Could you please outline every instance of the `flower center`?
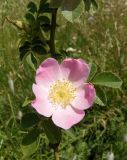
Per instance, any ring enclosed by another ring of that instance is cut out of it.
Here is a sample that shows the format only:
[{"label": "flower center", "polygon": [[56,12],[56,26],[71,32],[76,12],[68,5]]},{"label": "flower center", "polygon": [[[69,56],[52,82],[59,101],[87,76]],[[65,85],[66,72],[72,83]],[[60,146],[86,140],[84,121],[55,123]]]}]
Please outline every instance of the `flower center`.
[{"label": "flower center", "polygon": [[59,105],[64,108],[66,108],[75,97],[76,95],[76,89],[72,83],[70,81],[66,80],[60,80],[56,81],[53,85],[52,84],[50,88],[48,97],[50,102],[54,105],[52,106],[57,106]]}]

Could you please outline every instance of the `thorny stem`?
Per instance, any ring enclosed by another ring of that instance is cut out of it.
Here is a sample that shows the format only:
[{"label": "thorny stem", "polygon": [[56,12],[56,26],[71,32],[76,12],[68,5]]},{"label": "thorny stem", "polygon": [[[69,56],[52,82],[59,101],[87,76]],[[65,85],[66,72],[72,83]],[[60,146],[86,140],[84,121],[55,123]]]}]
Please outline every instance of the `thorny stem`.
[{"label": "thorny stem", "polygon": [[52,15],[51,22],[51,26],[50,39],[49,43],[50,49],[51,57],[56,58],[55,53],[55,36],[56,26],[56,22],[57,10],[59,9],[55,8],[53,9],[52,10]]}]

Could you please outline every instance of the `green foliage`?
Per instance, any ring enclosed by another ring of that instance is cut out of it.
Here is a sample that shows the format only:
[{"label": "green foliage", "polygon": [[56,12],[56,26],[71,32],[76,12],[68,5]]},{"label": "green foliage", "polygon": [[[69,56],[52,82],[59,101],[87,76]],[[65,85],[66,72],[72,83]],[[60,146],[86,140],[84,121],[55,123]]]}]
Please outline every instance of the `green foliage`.
[{"label": "green foliage", "polygon": [[49,140],[49,141],[52,145],[59,144],[61,139],[61,129],[56,126],[52,121],[51,119],[46,119],[48,120],[43,120],[42,124],[44,131],[46,134]]},{"label": "green foliage", "polygon": [[28,12],[29,13],[26,13],[25,17],[27,21],[29,24],[30,26],[31,24],[31,26],[35,24],[35,18],[33,14]]},{"label": "green foliage", "polygon": [[39,121],[39,117],[34,113],[28,113],[24,115],[21,120],[21,126],[22,128],[27,129],[27,128],[35,126]]},{"label": "green foliage", "polygon": [[[58,23],[61,27],[58,28],[56,35],[56,46],[62,50],[65,54],[67,48],[71,47],[77,50],[66,53],[64,57],[73,57],[82,58],[88,62],[93,62],[97,64],[98,68],[97,73],[103,72],[107,70],[116,73],[120,76],[123,81],[123,89],[122,93],[115,90],[105,90],[108,95],[107,102],[107,106],[101,107],[95,104],[90,110],[86,111],[86,116],[82,122],[66,132],[62,130],[62,141],[60,145],[60,158],[66,160],[70,159],[89,160],[107,160],[107,154],[112,151],[114,154],[116,160],[125,160],[127,155],[127,144],[124,138],[127,132],[126,118],[127,114],[126,100],[127,90],[127,78],[126,67],[127,57],[126,52],[127,48],[126,44],[127,38],[127,30],[126,23],[127,9],[125,6],[125,1],[115,1],[117,0],[109,1],[98,1],[99,5],[99,10],[94,14],[91,10],[81,18],[82,23],[70,24],[72,23],[66,23],[65,19],[59,15],[58,18]],[[28,155],[31,151],[31,157],[23,157],[22,148],[20,146],[22,137],[28,134],[25,130],[21,130],[19,113],[31,113],[31,107],[22,107],[22,104],[27,97],[33,97],[31,87],[34,80],[33,70],[25,62],[24,66],[20,63],[18,53],[16,46],[18,38],[14,27],[13,27],[3,20],[5,16],[9,15],[15,19],[19,19],[19,17],[23,16],[26,10],[26,1],[11,0],[7,2],[2,0],[0,8],[1,10],[1,14],[0,21],[1,19],[0,29],[1,33],[0,48],[0,77],[1,75],[0,84],[0,134],[0,160],[24,159],[31,160],[38,159],[36,160],[44,159],[53,160],[53,154],[49,147],[49,143],[44,133],[39,135],[39,146],[36,151],[36,146],[26,145],[28,152],[24,155]],[[15,92],[13,95],[7,81],[10,77],[14,83]],[[28,36],[26,41],[32,41]],[[33,127],[28,129],[29,133]],[[90,81],[95,77],[96,73],[94,76]],[[20,4],[23,7],[19,7]],[[42,56],[48,56],[47,54]],[[32,150],[34,150],[33,155]],[[41,130],[41,126],[39,126]]]},{"label": "green foliage", "polygon": [[85,1],[81,0],[56,0],[58,1],[54,0],[50,0],[50,7],[53,8],[61,8],[62,15],[69,21],[73,23],[74,22],[84,13],[84,9],[85,7],[86,11],[89,11],[92,5],[93,6],[97,9],[98,7],[98,5],[96,1],[94,0],[83,0]]},{"label": "green foliage", "polygon": [[91,0],[84,0],[85,6],[86,11],[89,11],[91,6]]},{"label": "green foliage", "polygon": [[32,100],[28,99],[28,97],[26,97],[24,103],[23,101],[22,107],[25,107],[32,103]]},{"label": "green foliage", "polygon": [[49,5],[50,4],[45,2],[47,1],[43,1],[43,3],[41,0],[38,12],[39,14],[44,13],[51,13],[52,11],[52,10]]},{"label": "green foliage", "polygon": [[23,138],[21,146],[22,151],[25,157],[32,155],[34,153],[35,153],[39,146],[39,136],[38,138],[39,134],[39,131],[36,129],[34,129],[31,131]]},{"label": "green foliage", "polygon": [[58,8],[62,5],[63,1],[64,0],[50,0],[50,7],[53,8]]},{"label": "green foliage", "polygon": [[19,47],[20,56],[21,61],[25,55],[30,51],[30,45],[31,45],[29,41],[26,41],[23,43],[24,44]]},{"label": "green foliage", "polygon": [[98,5],[96,1],[94,0],[84,0],[85,6],[86,11],[90,11],[91,6],[95,7],[96,10],[98,7]]},{"label": "green foliage", "polygon": [[32,54],[30,54],[26,57],[26,61],[33,70],[36,71],[37,64],[37,60],[35,56],[31,53]]},{"label": "green foliage", "polygon": [[68,20],[68,21],[73,22],[79,18],[82,14],[84,10],[84,5],[82,0],[78,1],[80,0],[74,0],[76,1],[70,0],[71,1],[67,0],[64,0],[64,1],[61,7],[63,16]]},{"label": "green foliage", "polygon": [[20,56],[21,60],[28,55],[27,57],[27,61],[29,61],[30,66],[35,69],[34,66],[34,62],[32,65],[32,60],[30,63],[31,56],[36,58],[36,55],[34,54],[45,55],[49,52],[49,47],[47,41],[47,36],[46,32],[50,31],[50,20],[47,14],[44,13],[50,13],[51,11],[50,7],[49,9],[49,4],[45,1],[41,1],[39,7],[37,4],[33,2],[29,2],[29,3],[27,6],[27,10],[28,10],[25,15],[26,22],[25,20],[25,22],[27,26],[28,30],[29,31],[26,31],[22,30],[21,35],[21,39],[19,43],[20,44],[19,47]]},{"label": "green foliage", "polygon": [[[97,71],[97,65],[93,63],[92,63],[88,66],[90,66],[90,74],[88,79],[88,83],[89,81],[91,82],[96,86],[96,85],[99,86],[104,86],[108,87],[117,88],[119,89],[121,87],[122,83],[121,79],[117,76],[114,74],[110,72],[104,72],[97,74],[96,75]],[[107,104],[107,96],[104,90],[105,89],[99,88],[101,87],[96,87],[96,100],[95,103],[99,105],[104,106]]]},{"label": "green foliage", "polygon": [[35,3],[34,2],[30,2],[27,6],[28,11],[32,13],[38,12],[37,11],[37,7]]},{"label": "green foliage", "polygon": [[114,74],[110,72],[103,72],[101,73],[100,73],[94,77],[94,79],[92,81],[93,84],[98,85],[109,87],[116,88],[120,88],[122,84],[122,82],[120,78]]},{"label": "green foliage", "polygon": [[104,90],[100,88],[97,88],[96,86],[96,98],[95,103],[101,106],[106,106],[107,102],[107,98]]}]

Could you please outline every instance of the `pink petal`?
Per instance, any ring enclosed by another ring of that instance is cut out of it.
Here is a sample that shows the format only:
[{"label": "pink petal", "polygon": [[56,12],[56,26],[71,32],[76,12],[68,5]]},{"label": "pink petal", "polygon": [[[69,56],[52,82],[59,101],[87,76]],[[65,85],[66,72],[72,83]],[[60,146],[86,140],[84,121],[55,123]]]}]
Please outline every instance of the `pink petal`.
[{"label": "pink petal", "polygon": [[50,117],[52,115],[53,111],[53,109],[51,105],[48,101],[49,100],[43,100],[35,99],[32,103],[33,108],[40,114],[46,117]]},{"label": "pink petal", "polygon": [[48,97],[48,88],[47,90],[44,86],[43,88],[43,85],[39,85],[33,84],[32,89],[34,94],[37,99],[43,99]]},{"label": "pink petal", "polygon": [[76,97],[72,103],[70,104],[75,108],[81,110],[87,109],[92,106],[93,103],[95,99],[96,94],[94,86],[91,84],[87,84],[89,83],[85,84],[79,88],[77,89],[77,93]]},{"label": "pink petal", "polygon": [[46,86],[48,86],[52,83],[59,78],[60,74],[60,68],[58,63],[55,59],[51,58],[49,58],[44,61],[42,63],[37,70],[36,75],[36,83],[39,84]]},{"label": "pink petal", "polygon": [[61,63],[61,67],[60,65],[62,72],[66,75],[64,76],[68,76],[68,79],[73,82],[80,83],[80,84],[85,81],[87,80],[89,73],[89,67],[87,63],[83,60],[79,59],[75,59],[69,58],[67,59],[66,59]]},{"label": "pink petal", "polygon": [[85,114],[84,111],[79,110],[81,111],[79,111],[75,109],[70,106],[67,106],[65,109],[60,107],[54,111],[53,116],[52,114],[52,119],[55,124],[60,127],[64,129],[68,129],[70,128],[75,124],[81,121],[83,118]]}]

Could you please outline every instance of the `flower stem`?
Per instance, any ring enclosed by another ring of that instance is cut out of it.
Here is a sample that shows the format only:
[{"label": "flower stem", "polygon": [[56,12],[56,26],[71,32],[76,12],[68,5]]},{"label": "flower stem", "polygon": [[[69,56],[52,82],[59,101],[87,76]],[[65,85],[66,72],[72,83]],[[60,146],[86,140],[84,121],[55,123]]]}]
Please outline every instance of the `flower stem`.
[{"label": "flower stem", "polygon": [[51,26],[50,39],[49,43],[50,49],[51,57],[56,58],[55,53],[55,36],[56,26],[56,22],[57,10],[59,9],[55,8],[53,9],[52,10],[52,15],[51,22]]},{"label": "flower stem", "polygon": [[59,151],[57,146],[55,149],[54,147],[54,159],[56,160],[60,160],[59,155]]}]

